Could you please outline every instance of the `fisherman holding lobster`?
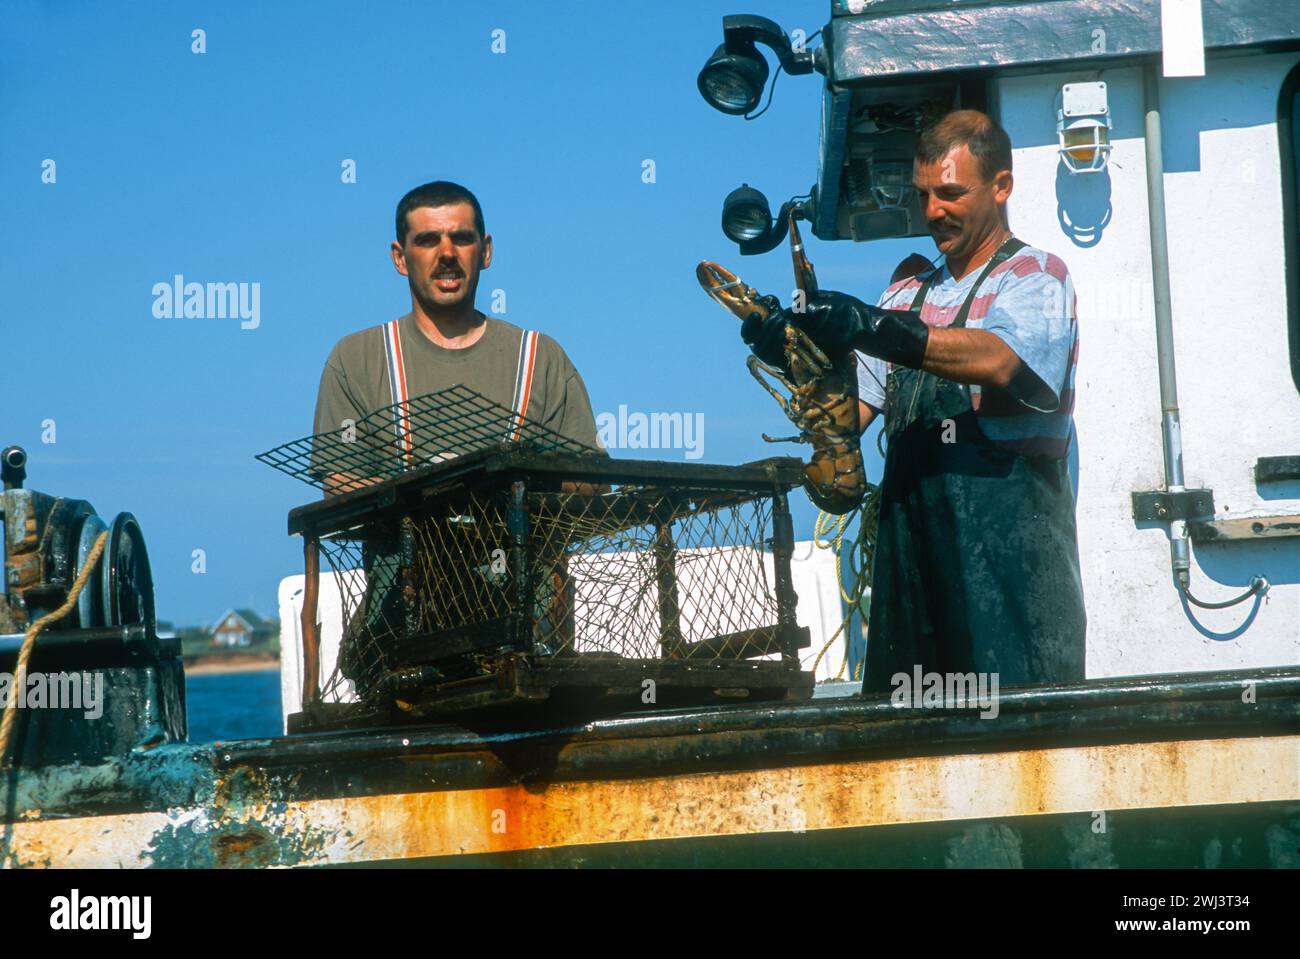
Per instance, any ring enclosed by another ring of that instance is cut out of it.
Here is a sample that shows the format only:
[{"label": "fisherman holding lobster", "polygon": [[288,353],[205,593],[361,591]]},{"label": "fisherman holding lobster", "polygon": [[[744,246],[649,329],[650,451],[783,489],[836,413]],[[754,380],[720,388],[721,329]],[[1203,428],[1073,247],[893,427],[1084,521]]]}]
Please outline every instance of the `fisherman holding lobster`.
[{"label": "fisherman holding lobster", "polygon": [[856,353],[861,430],[883,411],[888,444],[883,473],[863,688],[868,693],[888,692],[897,673],[996,673],[1002,685],[1083,680],[1085,620],[1069,467],[1078,337],[1073,286],[1063,261],[1011,236],[1005,208],[1013,188],[1011,145],[1006,133],[982,112],[964,110],[951,113],[921,131],[914,167],[914,186],[942,260],[888,286],[874,307],[838,291],[811,292],[801,309],[756,310],[743,317],[742,336],[763,363],[789,372],[793,325],[835,364]]}]

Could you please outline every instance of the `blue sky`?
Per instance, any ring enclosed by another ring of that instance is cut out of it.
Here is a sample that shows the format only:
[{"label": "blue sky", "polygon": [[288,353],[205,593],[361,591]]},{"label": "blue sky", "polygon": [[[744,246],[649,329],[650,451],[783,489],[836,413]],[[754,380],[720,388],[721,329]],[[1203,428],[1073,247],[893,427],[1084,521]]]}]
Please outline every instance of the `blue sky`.
[{"label": "blue sky", "polygon": [[[725,13],[755,12],[811,34],[829,18],[829,3],[687,0],[643,5],[605,2],[349,3],[6,3],[0,12],[0,354],[4,359],[0,441],[29,449],[29,488],[91,501],[106,518],[130,510],[141,522],[153,565],[160,619],[207,623],[231,605],[273,613],[278,581],[301,570],[301,543],[285,534],[286,512],[319,494],[255,461],[254,454],[309,433],[322,363],[338,338],[409,311],[409,291],[387,257],[396,202],[409,187],[434,179],[459,180],[480,195],[496,257],[480,286],[479,307],[487,311],[489,290],[506,290],[508,321],[554,335],[585,378],[595,411],[698,412],[704,417],[704,463],[738,463],[769,455],[807,455],[807,447],[766,445],[758,434],[786,435],[787,422],[746,372],[737,324],[697,288],[693,266],[704,257],[730,266],[758,289],[786,296],[791,284],[786,248],[743,260],[718,228],[721,200],[744,180],[774,201],[807,191],[816,178],[819,77],[781,77],[772,108],[754,123],[716,113],[697,94],[696,72],[720,39]],[[157,319],[151,289],[177,274],[190,281],[260,283],[260,323],[245,330],[238,319]],[[901,256],[929,242],[824,243],[805,233],[823,285],[874,298]],[[798,493],[797,533],[809,537],[817,511]],[[615,455],[683,460],[684,451],[629,450]],[[881,471],[873,437],[863,444],[870,478]],[[193,549],[206,551],[206,573],[191,572]],[[206,30],[206,53],[190,51],[195,28]],[[341,183],[343,161],[355,160],[357,183]],[[492,53],[492,33],[505,30],[506,53]],[[56,183],[41,182],[45,160],[55,160]],[[641,182],[645,159],[654,160],[656,183]],[[41,442],[46,420],[55,421],[55,443]]]}]

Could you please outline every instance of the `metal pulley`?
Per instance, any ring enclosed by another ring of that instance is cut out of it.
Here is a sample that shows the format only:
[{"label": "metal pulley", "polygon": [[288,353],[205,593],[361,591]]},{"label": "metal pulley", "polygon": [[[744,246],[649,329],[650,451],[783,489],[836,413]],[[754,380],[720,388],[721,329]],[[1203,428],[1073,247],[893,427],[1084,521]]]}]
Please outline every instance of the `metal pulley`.
[{"label": "metal pulley", "polygon": [[[81,628],[103,626],[106,622],[103,612],[102,591],[100,584],[100,577],[93,574],[77,599],[77,621]],[[93,513],[81,519],[76,537],[74,564],[74,576],[84,568],[88,560],[90,551],[99,535],[109,528],[97,514]]]},{"label": "metal pulley", "polygon": [[108,536],[96,569],[90,576],[78,597],[74,623],[68,624],[76,628],[92,628],[155,623],[154,591],[151,570],[143,537],[138,521],[129,513],[119,513],[110,525],[92,511],[76,520],[74,533],[69,539],[66,585],[68,590],[88,561],[90,552],[99,535],[107,530]]},{"label": "metal pulley", "polygon": [[156,624],[153,582],[146,548],[140,526],[131,513],[119,513],[114,520],[101,564],[100,576],[101,610],[105,625],[115,626],[141,623]]},{"label": "metal pulley", "polygon": [[42,613],[62,604],[76,579],[89,560],[91,551],[99,535],[107,530],[108,536],[97,565],[78,596],[76,606],[64,623],[64,628],[96,628],[151,623],[155,622],[154,594],[151,570],[143,537],[138,521],[129,513],[118,513],[110,526],[84,501],[75,501],[62,520],[55,514],[51,518],[60,527],[49,531],[42,564],[47,572],[41,587],[31,592],[31,600],[38,600]]}]

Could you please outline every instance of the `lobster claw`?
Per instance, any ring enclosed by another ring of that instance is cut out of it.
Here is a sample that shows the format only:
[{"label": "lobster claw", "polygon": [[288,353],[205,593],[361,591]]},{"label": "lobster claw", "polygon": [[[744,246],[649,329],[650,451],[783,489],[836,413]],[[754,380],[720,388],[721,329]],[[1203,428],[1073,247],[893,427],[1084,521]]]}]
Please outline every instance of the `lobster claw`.
[{"label": "lobster claw", "polygon": [[704,260],[697,268],[697,279],[708,294],[741,322],[741,337],[755,355],[770,367],[780,368],[788,372],[790,354],[787,348],[789,326],[784,317],[780,301],[774,296],[760,294],[723,266]]},{"label": "lobster claw", "polygon": [[732,272],[718,264],[708,261],[701,261],[696,268],[697,280],[708,295],[743,322],[756,314],[758,321],[766,320],[772,313],[773,298],[761,296]]}]

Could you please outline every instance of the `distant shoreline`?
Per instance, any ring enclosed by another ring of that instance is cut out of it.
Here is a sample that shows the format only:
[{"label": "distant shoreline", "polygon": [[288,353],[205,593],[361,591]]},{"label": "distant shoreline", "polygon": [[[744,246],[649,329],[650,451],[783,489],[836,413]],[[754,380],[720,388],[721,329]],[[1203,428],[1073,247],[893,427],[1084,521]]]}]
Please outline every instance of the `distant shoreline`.
[{"label": "distant shoreline", "polygon": [[278,657],[262,653],[215,653],[185,657],[184,664],[187,675],[206,675],[279,670],[280,665]]}]

